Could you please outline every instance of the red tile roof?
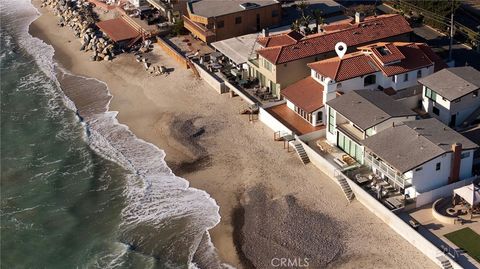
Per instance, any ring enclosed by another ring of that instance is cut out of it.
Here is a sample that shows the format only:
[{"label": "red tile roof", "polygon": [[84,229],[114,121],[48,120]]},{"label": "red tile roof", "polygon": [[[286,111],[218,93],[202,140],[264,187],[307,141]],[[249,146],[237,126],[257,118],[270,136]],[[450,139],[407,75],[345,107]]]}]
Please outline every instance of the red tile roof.
[{"label": "red tile roof", "polygon": [[323,86],[319,83],[309,76],[289,86],[281,91],[282,96],[283,96],[290,101],[300,108],[308,113],[313,112],[324,106],[323,101]]},{"label": "red tile roof", "polygon": [[131,26],[123,19],[120,17],[118,18],[112,19],[99,22],[96,24],[100,29],[104,33],[111,39],[116,42],[132,39],[137,37],[141,34]]},{"label": "red tile roof", "polygon": [[417,45],[428,57],[431,60],[435,63],[434,69],[434,73],[435,72],[441,71],[440,70],[448,67],[448,65],[431,49],[427,44],[421,43],[417,43]]},{"label": "red tile roof", "polygon": [[405,59],[405,57],[396,46],[392,43],[374,43],[376,44],[365,46],[358,49],[365,49],[373,53],[375,56],[381,63],[386,64]]},{"label": "red tile roof", "polygon": [[399,62],[387,65],[381,65],[383,64],[376,59],[377,58],[371,57],[376,61],[378,66],[383,72],[386,76],[390,76],[404,73],[429,66],[435,63],[430,60],[426,54],[414,43],[394,43],[397,47],[406,58]]},{"label": "red tile roof", "polygon": [[294,31],[289,31],[291,32],[280,34],[274,35],[267,37],[260,37],[256,40],[261,46],[266,48],[267,47],[282,46],[294,44],[299,40],[303,38],[305,36],[304,35],[298,32]]},{"label": "red tile roof", "polygon": [[[427,45],[414,43],[402,42],[398,42],[388,43],[381,42],[365,47],[360,47],[361,52],[356,52],[345,55],[342,59],[336,57],[308,64],[309,67],[320,74],[328,77],[338,82],[373,73],[381,70],[387,77],[426,67],[434,64],[433,58],[438,60],[440,65],[445,65],[441,60]],[[398,62],[390,62],[393,57],[387,58],[390,64],[382,63],[374,53],[377,46],[385,46],[396,54],[395,58],[400,59]]]},{"label": "red tile roof", "polygon": [[330,78],[336,81],[341,81],[356,77],[365,75],[377,72],[379,69],[370,57],[361,52],[354,52],[356,53],[347,54],[341,59],[337,57],[328,59],[313,63],[307,65],[318,73]]},{"label": "red tile roof", "polygon": [[400,15],[382,15],[358,24],[353,25],[347,29],[335,32],[323,34],[316,34],[305,37],[293,44],[277,46],[274,54],[271,49],[267,53],[265,49],[257,50],[258,54],[264,57],[271,62],[275,64],[284,63],[332,51],[334,51],[335,44],[340,41],[344,42],[349,46],[356,46],[399,35],[412,32],[412,30],[407,21]]}]

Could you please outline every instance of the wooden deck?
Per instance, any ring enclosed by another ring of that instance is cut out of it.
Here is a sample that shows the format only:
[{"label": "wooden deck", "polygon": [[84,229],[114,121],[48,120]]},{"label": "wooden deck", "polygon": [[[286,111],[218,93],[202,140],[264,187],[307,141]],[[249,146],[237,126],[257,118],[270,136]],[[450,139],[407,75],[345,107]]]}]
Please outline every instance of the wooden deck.
[{"label": "wooden deck", "polygon": [[268,108],[267,111],[273,116],[297,135],[301,135],[323,129],[326,127],[323,125],[316,127],[313,126],[304,119],[289,108],[288,108],[286,104],[282,104],[280,105]]}]

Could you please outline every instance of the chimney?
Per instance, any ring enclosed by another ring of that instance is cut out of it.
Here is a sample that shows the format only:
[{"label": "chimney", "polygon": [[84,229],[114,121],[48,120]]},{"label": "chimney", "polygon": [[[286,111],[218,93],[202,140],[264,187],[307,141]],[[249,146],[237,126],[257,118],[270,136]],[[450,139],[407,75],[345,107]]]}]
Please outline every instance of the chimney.
[{"label": "chimney", "polygon": [[449,184],[459,181],[460,167],[461,162],[462,144],[460,143],[455,143],[454,145],[453,143],[451,147],[452,151],[452,158],[451,171],[448,183]]},{"label": "chimney", "polygon": [[355,15],[355,23],[358,24],[364,21],[364,14],[360,12],[356,12]]},{"label": "chimney", "polygon": [[263,38],[264,37],[269,37],[269,29],[268,28],[264,28],[262,31]]}]

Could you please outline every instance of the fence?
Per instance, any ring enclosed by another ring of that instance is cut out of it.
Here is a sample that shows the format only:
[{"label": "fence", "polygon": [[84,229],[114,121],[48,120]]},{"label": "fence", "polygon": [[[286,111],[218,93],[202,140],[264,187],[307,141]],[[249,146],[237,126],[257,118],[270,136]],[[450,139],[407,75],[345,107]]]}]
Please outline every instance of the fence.
[{"label": "fence", "polygon": [[473,177],[468,179],[467,179],[456,182],[424,193],[419,193],[416,198],[416,207],[420,207],[427,204],[431,203],[440,198],[451,196],[454,189],[465,186],[466,185],[470,184],[478,177]]},{"label": "fence", "polygon": [[187,70],[189,67],[187,61],[187,59],[180,53],[171,46],[168,43],[168,42],[161,37],[158,37],[157,39],[157,43],[169,56],[173,58],[182,65],[182,67],[186,68]]}]

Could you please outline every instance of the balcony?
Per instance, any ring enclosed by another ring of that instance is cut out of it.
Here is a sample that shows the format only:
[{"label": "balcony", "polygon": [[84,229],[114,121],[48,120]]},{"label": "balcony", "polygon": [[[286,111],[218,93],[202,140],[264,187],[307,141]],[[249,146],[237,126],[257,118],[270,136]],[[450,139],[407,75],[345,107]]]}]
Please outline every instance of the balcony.
[{"label": "balcony", "polygon": [[337,129],[356,142],[360,144],[362,143],[360,142],[364,139],[364,135],[363,132],[352,125],[353,124],[347,123],[343,123],[338,125],[337,124]]},{"label": "balcony", "polygon": [[365,159],[364,157],[365,165],[366,165],[376,169],[383,173],[386,176],[396,185],[401,188],[404,189],[412,185],[411,178],[406,178],[396,170],[381,160],[376,158],[371,154],[365,154]]},{"label": "balcony", "polygon": [[208,29],[202,25],[194,22],[184,15],[183,18],[184,23],[184,27],[188,30],[194,35],[196,36],[203,41],[207,43],[209,43],[215,41],[216,37],[216,35],[212,30]]}]

